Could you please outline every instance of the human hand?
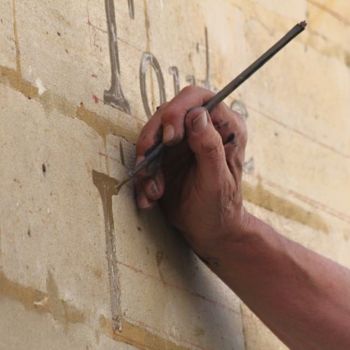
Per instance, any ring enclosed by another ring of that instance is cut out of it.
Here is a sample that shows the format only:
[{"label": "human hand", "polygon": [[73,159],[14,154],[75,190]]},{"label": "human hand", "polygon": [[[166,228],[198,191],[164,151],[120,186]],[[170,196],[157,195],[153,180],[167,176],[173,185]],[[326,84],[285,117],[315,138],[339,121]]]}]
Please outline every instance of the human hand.
[{"label": "human hand", "polygon": [[215,243],[233,234],[239,235],[247,215],[242,204],[241,179],[247,135],[245,124],[243,118],[231,110],[222,102],[211,111],[211,118],[203,107],[193,108],[202,105],[212,97],[214,93],[202,88],[190,86],[185,88],[171,101],[161,106],[142,130],[136,148],[138,162],[142,161],[146,153],[161,139],[167,146],[160,164],[155,171],[149,169],[139,173],[136,179],[137,204],[142,209],[150,208],[158,201],[166,216],[173,225],[182,232],[185,237],[193,247],[201,256]]}]

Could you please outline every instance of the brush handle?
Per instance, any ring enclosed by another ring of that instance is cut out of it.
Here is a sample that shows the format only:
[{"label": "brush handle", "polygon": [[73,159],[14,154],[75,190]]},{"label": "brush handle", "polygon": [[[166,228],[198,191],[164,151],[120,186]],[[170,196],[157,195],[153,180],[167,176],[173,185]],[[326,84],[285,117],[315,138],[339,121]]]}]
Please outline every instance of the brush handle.
[{"label": "brush handle", "polygon": [[[135,176],[135,175],[146,167],[159,157],[160,157],[166,145],[161,142],[159,142],[159,143],[155,145],[153,150],[146,155],[144,160],[137,165],[133,170],[129,172],[129,176],[131,177]],[[213,100],[216,95],[205,104],[202,107],[207,109],[210,113],[210,111],[207,106]],[[212,103],[211,105],[213,106],[209,109],[211,109],[215,107]]]},{"label": "brush handle", "polygon": [[[267,51],[248,67],[214,96],[201,107],[208,109],[208,113],[251,76],[264,65],[278,52],[300,33],[304,30],[307,24],[304,20],[296,25],[285,35]],[[129,173],[130,178],[134,176],[143,169],[160,156],[165,146],[161,141],[145,158],[142,162],[137,165],[134,170]]]},{"label": "brush handle", "polygon": [[134,176],[143,169],[145,168],[156,159],[161,155],[165,147],[165,145],[161,142],[154,147],[154,148],[145,158],[145,159],[136,166],[133,170],[129,172],[129,176],[132,177]]}]

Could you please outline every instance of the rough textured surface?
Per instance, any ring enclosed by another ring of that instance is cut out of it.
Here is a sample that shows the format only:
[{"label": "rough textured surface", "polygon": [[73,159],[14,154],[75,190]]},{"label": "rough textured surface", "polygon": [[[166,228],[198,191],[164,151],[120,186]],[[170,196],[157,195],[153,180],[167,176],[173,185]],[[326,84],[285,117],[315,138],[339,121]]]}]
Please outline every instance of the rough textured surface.
[{"label": "rough textured surface", "polygon": [[179,89],[190,83],[216,89],[220,88],[297,22],[306,18],[309,23],[308,30],[227,100],[228,104],[246,111],[249,135],[244,183],[246,205],[252,212],[270,223],[283,234],[343,264],[350,266],[349,249],[350,143],[348,135],[350,127],[350,62],[348,1],[304,0],[285,2],[274,0],[117,1],[109,0],[60,1],[6,0],[0,2],[0,194],[0,349],[83,349],[119,349],[123,350],[146,349],[237,349],[258,350],[285,349],[283,345],[198,259],[175,232],[169,228],[159,212],[140,213],[135,206],[131,185],[126,186],[117,194],[114,187],[134,163],[134,143],[143,124],[160,103],[173,97]]}]

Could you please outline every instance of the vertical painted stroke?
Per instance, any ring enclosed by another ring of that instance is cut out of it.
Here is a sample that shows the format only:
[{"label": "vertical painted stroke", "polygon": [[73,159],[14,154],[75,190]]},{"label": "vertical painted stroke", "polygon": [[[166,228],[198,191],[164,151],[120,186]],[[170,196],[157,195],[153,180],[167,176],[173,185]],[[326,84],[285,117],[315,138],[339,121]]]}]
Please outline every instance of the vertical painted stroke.
[{"label": "vertical painted stroke", "polygon": [[169,68],[169,75],[170,73],[173,77],[174,95],[176,96],[179,92],[180,88],[179,75],[179,71],[177,67],[176,66],[172,66],[170,67]]},{"label": "vertical painted stroke", "polygon": [[109,105],[122,111],[126,113],[131,114],[129,102],[127,100],[124,96],[121,85],[120,80],[120,69],[119,54],[117,38],[117,30],[115,14],[114,0],[105,0],[105,6],[107,22],[108,34],[109,47],[111,68],[111,85],[110,89],[104,91],[104,103]]},{"label": "vertical painted stroke", "polygon": [[116,331],[121,331],[121,319],[122,315],[121,313],[120,292],[118,268],[117,263],[116,248],[112,202],[112,197],[118,193],[117,189],[118,181],[105,174],[93,170],[92,172],[93,182],[100,194],[103,207],[105,231],[106,247],[106,253],[108,268],[110,291],[112,322],[113,330]]},{"label": "vertical painted stroke", "polygon": [[132,19],[136,18],[135,17],[135,11],[134,0],[128,0],[129,18],[130,17]]}]

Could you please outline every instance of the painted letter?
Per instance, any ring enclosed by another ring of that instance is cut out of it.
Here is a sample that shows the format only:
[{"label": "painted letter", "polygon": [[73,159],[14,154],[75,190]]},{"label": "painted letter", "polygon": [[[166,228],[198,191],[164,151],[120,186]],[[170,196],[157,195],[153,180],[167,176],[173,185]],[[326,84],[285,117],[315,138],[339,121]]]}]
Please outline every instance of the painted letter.
[{"label": "painted letter", "polygon": [[117,29],[116,24],[115,13],[114,0],[105,0],[105,7],[107,19],[108,34],[109,44],[110,60],[111,64],[111,85],[110,89],[104,91],[104,103],[125,112],[129,114],[131,113],[129,104],[123,93],[120,81],[120,68],[118,47],[117,38]]},{"label": "painted letter", "polygon": [[173,77],[174,95],[176,96],[179,92],[180,87],[179,78],[179,71],[177,67],[176,66],[172,66],[170,67],[169,68],[169,75],[170,73]]},{"label": "painted letter", "polygon": [[148,52],[144,52],[141,61],[139,73],[140,75],[140,90],[143,104],[145,112],[148,118],[150,118],[152,114],[149,104],[146,88],[146,73],[149,65],[152,67],[157,77],[158,84],[159,90],[159,96],[160,104],[166,102],[166,97],[164,79],[159,63],[155,56]]}]

